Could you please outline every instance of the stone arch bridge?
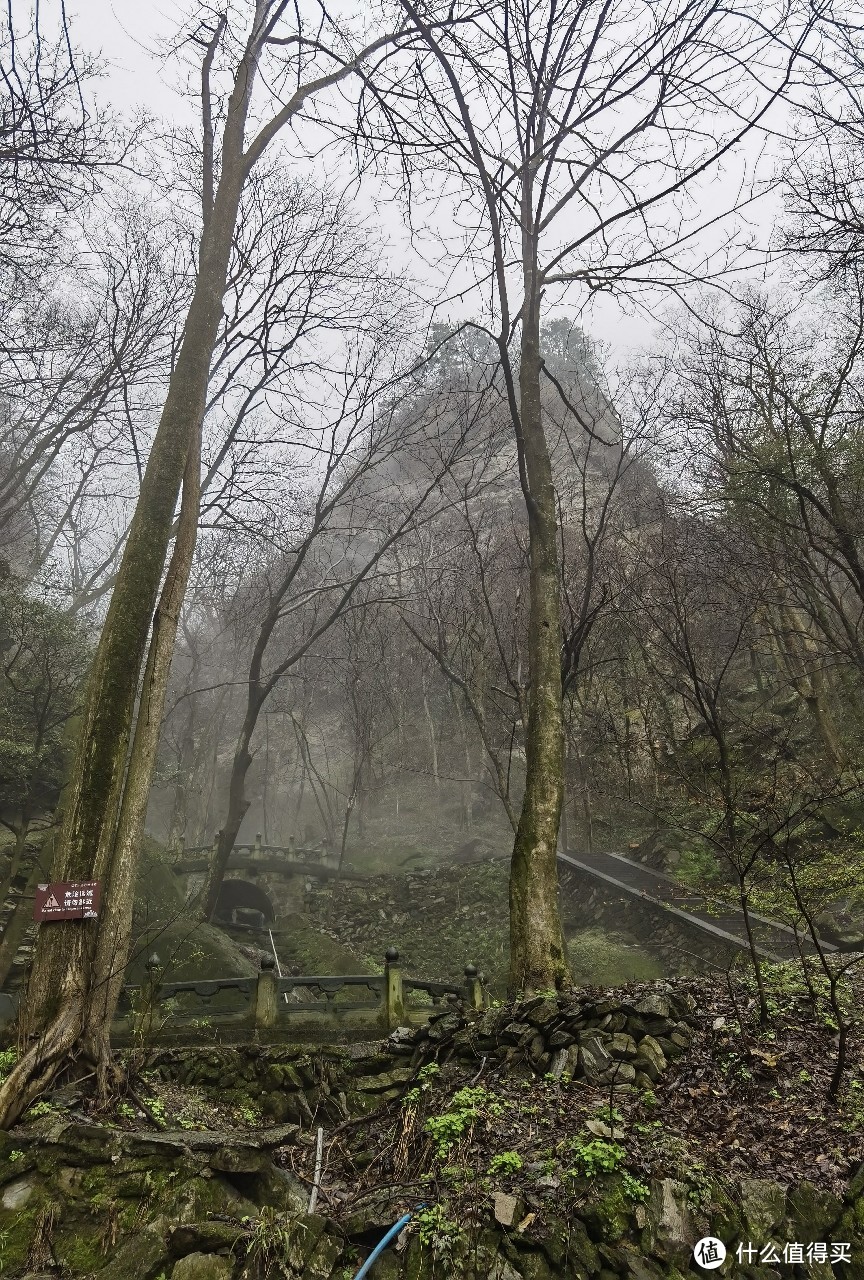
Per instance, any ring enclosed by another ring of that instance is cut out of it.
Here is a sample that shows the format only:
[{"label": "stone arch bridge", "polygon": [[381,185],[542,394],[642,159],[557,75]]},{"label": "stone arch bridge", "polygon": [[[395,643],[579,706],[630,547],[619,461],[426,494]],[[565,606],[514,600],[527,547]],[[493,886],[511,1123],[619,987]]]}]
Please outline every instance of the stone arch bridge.
[{"label": "stone arch bridge", "polygon": [[[215,918],[219,922],[258,927],[273,924],[278,918],[303,910],[305,882],[324,880],[340,875],[344,879],[361,879],[355,874],[339,870],[339,852],[327,843],[312,847],[297,846],[292,838],[287,845],[264,844],[260,832],[253,843],[237,843],[231,853],[217,903]],[[219,836],[217,832],[212,845],[188,847],[181,843],[175,853],[173,869],[187,900],[193,902],[203,890],[207,872],[215,855]]]}]

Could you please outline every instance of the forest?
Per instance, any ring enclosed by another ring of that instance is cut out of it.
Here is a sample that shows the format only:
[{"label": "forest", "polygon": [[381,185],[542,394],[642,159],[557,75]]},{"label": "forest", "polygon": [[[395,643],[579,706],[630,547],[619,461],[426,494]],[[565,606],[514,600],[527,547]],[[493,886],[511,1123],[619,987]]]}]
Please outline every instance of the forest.
[{"label": "forest", "polygon": [[[104,0],[8,0],[0,16],[0,1271],[14,1280],[101,1276],[108,1280],[436,1280],[643,1280],[698,1274],[864,1278],[864,192],[864,17],[841,0],[536,0],[393,0],[335,8],[315,0],[182,0],[123,22]],[[128,88],[99,24],[150,77]]]}]

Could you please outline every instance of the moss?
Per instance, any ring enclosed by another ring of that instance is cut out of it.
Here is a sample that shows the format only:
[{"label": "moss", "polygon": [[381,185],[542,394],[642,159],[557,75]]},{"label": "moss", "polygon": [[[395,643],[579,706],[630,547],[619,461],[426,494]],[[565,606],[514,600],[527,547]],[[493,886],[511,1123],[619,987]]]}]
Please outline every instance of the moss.
[{"label": "moss", "polygon": [[314,928],[302,914],[292,914],[281,919],[276,941],[280,962],[284,970],[293,969],[303,974],[327,974],[338,975],[380,972],[384,958],[375,964],[357,955],[339,942]]},{"label": "moss", "polygon": [[662,968],[654,958],[623,935],[608,932],[598,928],[589,928],[575,934],[568,940],[568,956],[574,981],[583,985],[616,986],[632,980],[645,981],[662,977]]},{"label": "moss", "polygon": [[3,1262],[3,1274],[15,1274],[16,1269],[24,1269],[28,1260],[36,1233],[41,1211],[45,1202],[44,1192],[40,1187],[39,1194],[34,1196],[21,1211],[0,1211],[0,1256]]},{"label": "moss", "polygon": [[617,1241],[626,1236],[629,1229],[629,1221],[633,1206],[624,1194],[619,1181],[612,1185],[607,1185],[601,1190],[598,1186],[599,1194],[598,1198],[584,1207],[582,1213],[589,1235],[594,1242],[605,1241]]},{"label": "moss", "polygon": [[106,1244],[108,1237],[107,1232],[109,1225],[107,1218],[98,1224],[78,1223],[64,1224],[55,1229],[52,1238],[53,1250],[58,1263],[74,1276],[88,1276],[104,1267],[108,1260]]}]

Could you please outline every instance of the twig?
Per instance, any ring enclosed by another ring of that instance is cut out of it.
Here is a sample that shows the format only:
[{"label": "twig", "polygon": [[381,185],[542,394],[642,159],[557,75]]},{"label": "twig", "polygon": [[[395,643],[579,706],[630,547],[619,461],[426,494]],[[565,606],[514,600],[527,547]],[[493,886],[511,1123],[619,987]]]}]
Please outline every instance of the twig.
[{"label": "twig", "polygon": [[317,1132],[315,1169],[308,1210],[309,1215],[314,1213],[317,1201],[321,1173],[323,1152],[323,1128],[319,1126]]},{"label": "twig", "polygon": [[481,1063],[479,1069],[469,1082],[469,1086],[474,1084],[480,1077],[484,1071],[487,1060],[486,1054],[481,1058]]}]

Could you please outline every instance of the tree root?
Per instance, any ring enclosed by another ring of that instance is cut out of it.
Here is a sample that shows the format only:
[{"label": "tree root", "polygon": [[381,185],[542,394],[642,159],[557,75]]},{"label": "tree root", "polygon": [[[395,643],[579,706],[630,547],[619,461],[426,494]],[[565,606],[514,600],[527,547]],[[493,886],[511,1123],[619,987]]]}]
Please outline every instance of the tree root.
[{"label": "tree root", "polygon": [[53,1021],[18,1061],[0,1088],[0,1129],[5,1130],[11,1128],[28,1106],[45,1091],[68,1060],[69,1052],[80,1036],[83,1016],[84,1002],[82,997],[77,996],[70,999]]}]

